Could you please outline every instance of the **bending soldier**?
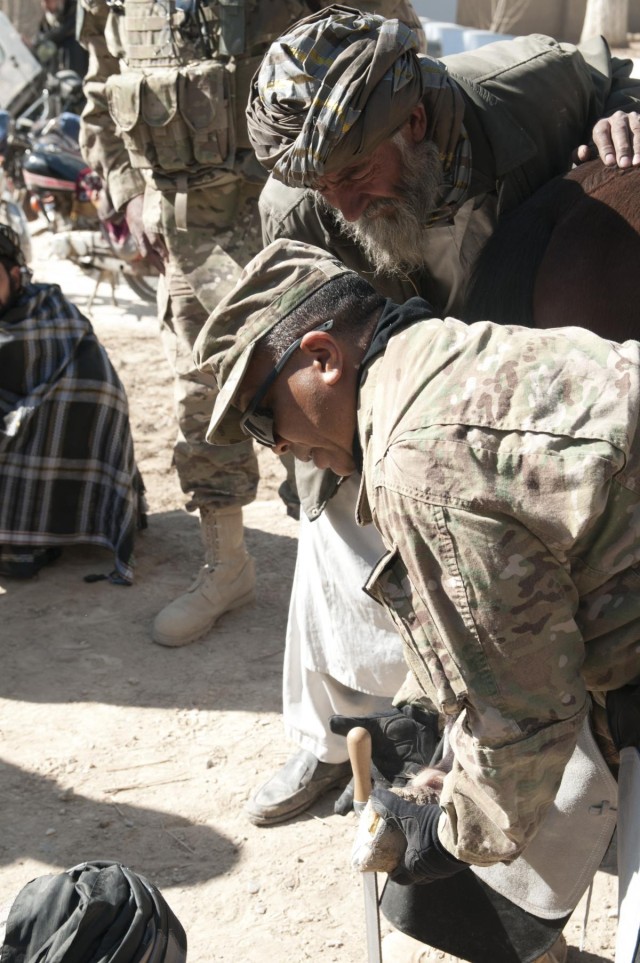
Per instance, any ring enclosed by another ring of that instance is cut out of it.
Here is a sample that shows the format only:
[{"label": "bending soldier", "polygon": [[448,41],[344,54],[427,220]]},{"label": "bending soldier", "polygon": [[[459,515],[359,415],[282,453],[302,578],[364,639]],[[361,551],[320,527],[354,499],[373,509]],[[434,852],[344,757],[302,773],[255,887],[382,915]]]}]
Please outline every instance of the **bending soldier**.
[{"label": "bending soldier", "polygon": [[[278,240],[256,257],[197,341],[196,358],[217,377],[220,390],[207,435],[213,444],[228,443],[245,432],[273,450],[332,467],[341,477],[359,473],[358,524],[377,526],[386,551],[370,574],[365,591],[387,609],[401,636],[414,685],[410,703],[445,717],[453,762],[448,773],[420,773],[401,794],[376,785],[370,802],[395,836],[380,847],[377,868],[389,872],[397,885],[424,893],[410,919],[424,941],[476,963],[528,963],[550,948],[601,862],[621,810],[634,815],[634,791],[618,790],[613,773],[629,764],[640,773],[640,568],[640,342],[617,344],[578,327],[547,330],[438,318],[423,298],[396,305],[326,252],[304,243]],[[638,840],[632,826],[618,822],[623,863],[637,872]],[[639,919],[629,872],[621,895],[631,900],[626,932],[636,959]],[[427,747],[411,735],[411,716],[397,712],[405,736],[396,742],[397,759]],[[379,752],[382,731],[369,719],[374,761],[391,776],[396,765],[391,751]],[[470,884],[478,879],[506,900],[497,906]]]}]

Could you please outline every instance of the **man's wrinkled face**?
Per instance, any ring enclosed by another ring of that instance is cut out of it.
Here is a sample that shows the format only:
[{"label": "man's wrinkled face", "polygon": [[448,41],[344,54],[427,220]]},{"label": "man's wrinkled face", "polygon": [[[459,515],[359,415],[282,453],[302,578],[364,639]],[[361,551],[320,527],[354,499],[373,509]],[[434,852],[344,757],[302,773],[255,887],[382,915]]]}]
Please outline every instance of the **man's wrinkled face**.
[{"label": "man's wrinkled face", "polygon": [[423,254],[430,214],[439,204],[443,179],[442,163],[436,145],[427,139],[413,144],[400,133],[382,144],[364,162],[351,166],[332,179],[325,178],[319,191],[326,205],[335,209],[338,222],[344,232],[362,246],[377,270],[381,272],[391,272],[400,268],[407,270],[419,269],[424,263]]},{"label": "man's wrinkled face", "polygon": [[349,165],[334,174],[327,174],[315,183],[314,188],[323,198],[326,205],[339,211],[346,222],[357,222],[364,217],[366,212],[370,210],[372,216],[379,216],[393,207],[392,201],[400,199],[403,170],[401,151],[395,137],[384,141],[371,153],[361,160]]},{"label": "man's wrinkled face", "polygon": [[[332,374],[333,369],[319,349],[316,355],[303,349],[295,353],[275,380],[261,403],[261,407],[272,414],[275,443],[272,450],[280,455],[289,451],[298,459],[304,462],[312,461],[317,468],[329,468],[338,475],[347,476],[355,470],[352,448],[356,424],[355,388],[345,396],[344,384]],[[270,360],[258,355],[251,362],[235,400],[236,406],[244,412],[273,366]]]}]

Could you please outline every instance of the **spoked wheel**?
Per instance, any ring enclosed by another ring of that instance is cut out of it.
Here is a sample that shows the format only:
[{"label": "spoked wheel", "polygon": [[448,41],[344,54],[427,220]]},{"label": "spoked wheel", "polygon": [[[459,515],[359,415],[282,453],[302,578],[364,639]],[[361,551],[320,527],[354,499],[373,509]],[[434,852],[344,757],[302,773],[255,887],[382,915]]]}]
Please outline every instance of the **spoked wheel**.
[{"label": "spoked wheel", "polygon": [[156,304],[158,280],[158,275],[138,275],[123,274],[124,279],[132,291],[141,299],[150,304]]}]

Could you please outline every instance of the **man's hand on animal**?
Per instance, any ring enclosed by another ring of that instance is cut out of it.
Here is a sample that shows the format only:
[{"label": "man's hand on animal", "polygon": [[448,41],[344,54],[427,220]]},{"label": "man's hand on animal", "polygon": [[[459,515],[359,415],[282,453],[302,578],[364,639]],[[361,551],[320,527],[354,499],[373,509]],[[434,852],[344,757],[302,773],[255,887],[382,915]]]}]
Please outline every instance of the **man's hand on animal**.
[{"label": "man's hand on animal", "polygon": [[437,804],[417,804],[402,798],[395,793],[381,786],[375,786],[369,801],[374,810],[385,822],[387,826],[402,833],[407,843],[403,858],[397,868],[390,873],[392,879],[399,884],[425,884],[452,876],[468,868],[469,864],[453,856],[441,843],[438,833],[438,824],[443,811]]},{"label": "man's hand on animal", "polygon": [[334,714],[329,721],[332,732],[346,737],[349,731],[355,727],[364,727],[372,736],[372,762],[376,769],[390,784],[403,786],[430,763],[438,742],[437,717],[424,712],[416,706],[407,705],[401,708],[362,717],[351,717]]},{"label": "man's hand on animal", "polygon": [[604,164],[611,167],[616,166],[623,168],[640,165],[640,112],[635,111],[625,112],[618,110],[609,117],[600,119],[593,128],[593,143],[579,146],[574,153],[573,159],[575,163],[583,163],[599,156]]},{"label": "man's hand on animal", "polygon": [[168,252],[161,236],[156,234],[150,235],[146,233],[143,220],[143,210],[144,194],[134,196],[126,205],[126,219],[130,231],[142,256],[147,258],[155,268],[163,274],[165,273],[165,262],[168,258]]}]

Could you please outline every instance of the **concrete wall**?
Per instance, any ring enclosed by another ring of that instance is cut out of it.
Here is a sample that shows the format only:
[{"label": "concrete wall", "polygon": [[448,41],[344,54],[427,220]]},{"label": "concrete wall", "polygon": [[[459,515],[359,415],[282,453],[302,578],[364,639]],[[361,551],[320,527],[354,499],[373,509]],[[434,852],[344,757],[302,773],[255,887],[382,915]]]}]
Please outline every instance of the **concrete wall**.
[{"label": "concrete wall", "polygon": [[412,0],[412,4],[416,12],[420,17],[424,17],[432,20],[453,23],[457,23],[457,12],[458,0]]},{"label": "concrete wall", "polygon": [[[564,41],[577,42],[580,38],[586,5],[586,0],[530,0],[528,5],[515,22],[501,29],[505,32],[520,34],[543,33]],[[462,25],[488,29],[491,19],[491,0],[458,0],[457,11],[457,22]],[[640,32],[640,0],[629,0],[629,32]]]},{"label": "concrete wall", "polygon": [[0,0],[0,11],[4,13],[22,36],[28,40],[32,40],[36,33],[38,26],[43,15],[40,0]]}]

